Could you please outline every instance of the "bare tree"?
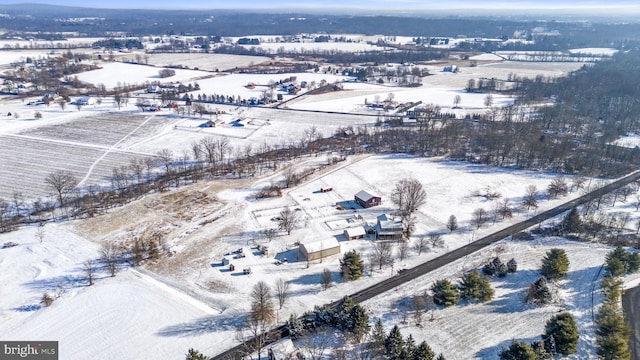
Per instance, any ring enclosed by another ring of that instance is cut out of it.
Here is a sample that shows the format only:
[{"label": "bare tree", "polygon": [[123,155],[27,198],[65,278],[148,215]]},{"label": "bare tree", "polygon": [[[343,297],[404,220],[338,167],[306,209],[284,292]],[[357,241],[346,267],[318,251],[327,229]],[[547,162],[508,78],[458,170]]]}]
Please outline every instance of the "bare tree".
[{"label": "bare tree", "polygon": [[273,304],[271,301],[271,290],[265,281],[259,281],[253,288],[250,296],[252,301],[250,316],[253,320],[263,321],[267,324],[272,323],[275,319],[275,312]]},{"label": "bare tree", "polygon": [[391,194],[391,200],[404,215],[409,214],[415,211],[426,202],[426,193],[421,183],[416,179],[410,178],[406,178],[400,180],[395,186]]},{"label": "bare tree", "polygon": [[452,232],[458,229],[458,224],[457,219],[455,215],[450,215],[450,217],[448,218],[446,226],[449,231]]},{"label": "bare tree", "polygon": [[472,222],[476,227],[478,229],[487,222],[488,218],[488,216],[487,211],[482,208],[478,208],[474,210],[473,215]]},{"label": "bare tree", "polygon": [[496,205],[496,211],[499,216],[504,220],[506,218],[510,218],[513,216],[511,208],[508,199],[504,199]]},{"label": "bare tree", "polygon": [[392,247],[390,242],[382,241],[373,242],[373,251],[370,255],[370,259],[373,264],[377,265],[380,271],[384,266],[393,265]]},{"label": "bare tree", "polygon": [[45,230],[43,226],[41,225],[37,228],[36,233],[36,238],[39,239],[40,243],[44,243],[43,242],[45,235]]},{"label": "bare tree", "polygon": [[406,240],[400,240],[398,245],[398,249],[399,257],[400,262],[402,262],[406,256],[409,248],[409,241],[408,239]]},{"label": "bare tree", "polygon": [[558,177],[553,179],[551,183],[548,185],[547,190],[548,196],[551,198],[555,198],[559,196],[563,196],[567,194],[568,192],[568,186],[565,179],[562,177]]},{"label": "bare tree", "polygon": [[276,282],[275,290],[277,299],[278,299],[279,308],[282,309],[283,306],[290,294],[290,283],[281,278],[279,278]]},{"label": "bare tree", "polygon": [[278,229],[281,230],[287,231],[287,234],[290,235],[291,231],[296,227],[300,220],[298,214],[295,210],[291,210],[291,208],[287,207],[282,210],[279,214],[278,223]]},{"label": "bare tree", "polygon": [[419,236],[415,244],[415,248],[418,253],[419,257],[420,256],[422,252],[428,250],[428,242],[426,237],[424,236]]},{"label": "bare tree", "polygon": [[111,276],[114,277],[116,273],[119,259],[119,253],[118,249],[116,245],[112,243],[103,244],[101,252],[102,259],[106,266]]},{"label": "bare tree", "polygon": [[285,188],[289,188],[298,184],[300,180],[299,181],[300,177],[299,176],[292,167],[288,167],[284,172],[285,184]]},{"label": "bare tree", "polygon": [[443,247],[444,245],[444,241],[442,238],[442,236],[436,233],[429,235],[429,241],[431,242],[431,246],[434,248],[439,247]]},{"label": "bare tree", "polygon": [[164,148],[157,153],[158,158],[165,168],[165,174],[169,174],[170,172],[170,167],[172,163],[173,159],[173,153],[170,149],[166,148]]},{"label": "bare tree", "polygon": [[59,170],[49,174],[45,179],[45,182],[50,188],[56,192],[61,210],[65,205],[65,201],[68,194],[73,191],[78,184],[78,181],[72,173],[68,171],[64,170]]},{"label": "bare tree", "polygon": [[262,235],[263,234],[265,238],[267,238],[270,243],[277,235],[277,230],[272,228],[268,229],[266,229],[262,231]]},{"label": "bare tree", "polygon": [[528,185],[525,191],[525,195],[522,202],[523,206],[524,206],[529,210],[532,208],[536,209],[538,206],[538,199],[537,201],[538,194],[537,189],[535,185]]},{"label": "bare tree", "polygon": [[332,336],[328,333],[321,333],[317,332],[306,336],[302,339],[302,347],[308,359],[313,360],[319,360],[324,358],[324,354],[327,349],[331,347],[331,344],[334,340]]},{"label": "bare tree", "polygon": [[44,305],[42,306],[48,307],[53,303],[54,299],[51,295],[47,293],[43,293],[43,294],[41,298],[40,303]]},{"label": "bare tree", "polygon": [[455,109],[459,108],[459,106],[461,102],[461,96],[459,95],[455,95],[453,101],[453,108]]},{"label": "bare tree", "polygon": [[94,283],[95,265],[93,260],[87,260],[84,264],[84,270],[89,286],[93,285]]},{"label": "bare tree", "polygon": [[331,286],[332,282],[332,274],[330,270],[326,268],[322,270],[320,282],[322,289],[326,290]]}]

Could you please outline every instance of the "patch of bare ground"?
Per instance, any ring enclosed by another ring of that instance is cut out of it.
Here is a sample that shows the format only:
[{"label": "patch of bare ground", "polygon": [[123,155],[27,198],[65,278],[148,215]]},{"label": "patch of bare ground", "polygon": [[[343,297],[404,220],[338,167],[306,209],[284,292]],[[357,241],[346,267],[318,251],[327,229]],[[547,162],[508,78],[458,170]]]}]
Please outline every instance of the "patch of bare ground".
[{"label": "patch of bare ground", "polygon": [[[108,213],[78,222],[74,227],[77,233],[97,243],[115,242],[123,248],[130,249],[133,242],[138,239],[157,239],[163,248],[160,257],[154,260],[148,259],[142,262],[143,266],[160,275],[177,280],[183,280],[187,274],[194,275],[193,269],[203,269],[209,267],[211,263],[210,251],[216,247],[218,240],[227,234],[241,231],[242,226],[234,223],[244,207],[240,204],[226,204],[216,196],[221,191],[249,186],[247,180],[231,180],[229,181],[207,181],[162,193],[152,194],[124,206],[112,209]],[[232,285],[213,279],[203,278],[189,279],[205,290],[220,292],[231,291]]]}]

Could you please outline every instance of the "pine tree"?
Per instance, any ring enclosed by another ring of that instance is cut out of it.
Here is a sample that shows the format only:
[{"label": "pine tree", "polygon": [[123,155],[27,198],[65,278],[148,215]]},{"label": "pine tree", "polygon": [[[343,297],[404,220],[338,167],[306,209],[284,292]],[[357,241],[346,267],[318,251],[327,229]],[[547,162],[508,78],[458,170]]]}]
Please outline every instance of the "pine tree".
[{"label": "pine tree", "polygon": [[458,296],[455,289],[449,280],[443,279],[442,280],[438,280],[432,285],[433,297],[435,304],[447,307],[457,304],[458,300]]},{"label": "pine tree", "polygon": [[564,218],[562,222],[562,226],[565,233],[579,233],[582,228],[582,221],[578,212],[575,206]]},{"label": "pine tree", "polygon": [[569,355],[575,353],[579,336],[577,326],[571,314],[564,312],[566,313],[561,313],[548,320],[545,327],[545,337],[553,336],[555,341],[556,353],[564,355]]},{"label": "pine tree", "polygon": [[386,359],[391,360],[405,360],[401,358],[404,347],[404,340],[397,325],[395,325],[391,330],[386,338],[384,343],[385,353]]},{"label": "pine tree", "polygon": [[299,319],[295,313],[292,313],[289,318],[288,322],[287,323],[287,327],[289,331],[289,335],[290,335],[292,339],[296,339],[302,335],[304,331],[304,327],[301,320]]},{"label": "pine tree", "polygon": [[417,347],[414,339],[411,333],[409,335],[405,341],[405,344],[404,349],[407,356],[402,358],[404,359],[413,359],[417,351]]},{"label": "pine tree", "polygon": [[192,348],[190,348],[186,356],[185,360],[206,360],[207,358],[205,355],[196,350]]},{"label": "pine tree", "polygon": [[471,273],[465,274],[459,287],[460,297],[471,302],[476,301],[485,302],[490,300],[493,298],[494,292],[490,285],[488,277],[481,275],[476,271],[472,271]]},{"label": "pine tree", "polygon": [[355,280],[359,279],[362,275],[364,264],[359,254],[355,250],[351,250],[344,254],[343,260],[340,260],[341,268],[341,275],[344,280]]},{"label": "pine tree", "polygon": [[435,354],[426,341],[422,341],[417,347],[416,351],[412,359],[413,360],[433,360],[435,356]]},{"label": "pine tree", "polygon": [[373,348],[373,352],[378,354],[382,353],[384,349],[386,336],[383,325],[381,319],[377,319],[374,325],[371,335],[371,347]]},{"label": "pine tree", "polygon": [[507,271],[510,273],[515,273],[517,270],[517,263],[515,259],[513,258],[509,260],[507,264]]},{"label": "pine tree", "polygon": [[354,306],[353,300],[349,296],[345,296],[341,302],[337,306],[333,315],[333,324],[343,329],[347,329],[348,330],[353,328],[353,320],[351,317],[351,312]]},{"label": "pine tree", "polygon": [[536,354],[530,345],[524,342],[513,340],[509,348],[503,348],[499,355],[499,360],[537,360]]},{"label": "pine tree", "polygon": [[601,358],[606,359],[630,359],[630,352],[628,346],[628,340],[631,333],[631,329],[624,319],[624,315],[618,304],[618,299],[612,299],[605,302],[600,309],[596,318],[596,329],[597,351]]},{"label": "pine tree", "polygon": [[552,294],[544,277],[541,277],[533,283],[532,283],[530,287],[526,298],[526,302],[530,303],[539,304],[549,304],[552,300]]},{"label": "pine tree", "polygon": [[547,252],[545,257],[542,263],[541,272],[543,276],[550,280],[558,280],[567,274],[569,266],[569,260],[564,250],[555,248]]},{"label": "pine tree", "polygon": [[348,329],[354,336],[359,343],[364,336],[364,335],[368,333],[370,329],[369,320],[369,316],[365,308],[357,304],[351,309],[351,322],[352,326]]}]

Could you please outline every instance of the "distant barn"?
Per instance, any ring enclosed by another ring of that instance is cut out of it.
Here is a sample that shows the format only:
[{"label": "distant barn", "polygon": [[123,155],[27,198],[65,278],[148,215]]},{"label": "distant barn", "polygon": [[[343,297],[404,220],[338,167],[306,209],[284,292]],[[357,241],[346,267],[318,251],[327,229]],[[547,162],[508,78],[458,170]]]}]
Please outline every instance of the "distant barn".
[{"label": "distant barn", "polygon": [[319,240],[302,243],[301,242],[299,246],[299,250],[305,260],[310,261],[320,259],[329,256],[333,255],[340,254],[340,244],[337,239],[333,238]]},{"label": "distant barn", "polygon": [[362,206],[362,207],[367,208],[380,205],[381,203],[381,197],[373,195],[363,190],[355,194],[355,201]]}]

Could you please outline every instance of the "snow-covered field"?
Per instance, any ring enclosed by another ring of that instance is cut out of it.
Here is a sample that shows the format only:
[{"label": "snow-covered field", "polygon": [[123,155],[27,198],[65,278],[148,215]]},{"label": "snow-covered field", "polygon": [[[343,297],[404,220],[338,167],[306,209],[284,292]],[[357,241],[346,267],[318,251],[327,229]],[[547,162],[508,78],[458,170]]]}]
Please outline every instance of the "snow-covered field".
[{"label": "snow-covered field", "polygon": [[[419,179],[428,193],[427,203],[418,210],[416,236],[441,232],[446,246],[432,249],[420,256],[411,248],[405,261],[396,260],[395,269],[413,266],[533,214],[518,210],[513,219],[476,229],[469,223],[472,211],[480,206],[490,211],[492,202],[474,194],[497,190],[515,205],[530,183],[543,190],[555,175],[526,172],[404,156],[360,156],[326,169],[301,186],[286,191],[282,199],[254,200],[254,191],[282,176],[278,173],[251,183],[245,180],[205,183],[150,196],[95,218],[63,224],[46,224],[41,243],[35,227],[0,235],[0,244],[13,240],[18,246],[0,249],[0,319],[0,332],[9,334],[7,340],[37,337],[44,340],[59,340],[64,359],[82,359],[89,355],[104,358],[120,358],[151,353],[160,358],[179,358],[192,346],[212,356],[236,343],[237,328],[250,305],[249,291],[260,280],[273,286],[278,277],[291,282],[291,297],[278,315],[280,323],[292,313],[300,314],[316,304],[327,303],[395,274],[393,268],[367,269],[362,280],[344,283],[338,278],[339,255],[309,263],[299,260],[294,242],[304,239],[339,239],[342,253],[354,248],[366,256],[372,245],[370,239],[346,241],[341,235],[343,228],[361,221],[373,223],[377,215],[393,209],[387,198],[396,180],[409,176]],[[498,254],[506,261],[515,256],[520,268],[518,274],[492,282],[497,294],[492,302],[433,311],[434,320],[419,328],[412,320],[401,326],[405,335],[411,332],[418,341],[427,340],[435,350],[451,358],[495,359],[497,352],[513,338],[531,340],[540,334],[547,318],[563,308],[574,313],[582,335],[576,360],[590,358],[594,351],[591,315],[591,292],[607,247],[592,244],[540,238],[527,242],[504,241],[365,304],[373,316],[382,318],[387,329],[403,320],[401,302],[425,290],[436,278],[455,277]],[[99,245],[106,242],[123,243],[150,227],[161,232],[172,256],[137,270],[124,265],[114,279],[100,269],[94,286],[87,287],[83,271],[84,261],[99,258]],[[552,247],[566,248],[571,261],[570,275],[560,284],[560,303],[543,309],[522,304],[523,289],[538,276],[535,271],[545,251]],[[270,242],[261,232],[277,225],[271,219],[286,206],[298,208],[304,219],[291,235],[280,233]],[[354,211],[336,209],[335,203],[351,200],[354,193],[362,188],[383,196],[382,206]],[[324,267],[333,272],[335,285],[323,292],[318,281]],[[451,213],[459,217],[460,229],[449,235],[443,223]],[[45,291],[58,296],[50,308],[40,307],[39,299]],[[299,160],[298,168],[321,165],[326,159],[312,157]],[[540,200],[541,210],[578,195],[576,191],[564,199]],[[263,256],[252,248],[256,243],[269,246],[269,255]],[[219,263],[224,256],[237,267],[233,273]],[[231,252],[242,247],[247,257],[236,260]],[[318,193],[318,188],[332,185],[334,192]],[[242,275],[242,269],[251,267],[252,275]],[[289,262],[278,266],[274,261],[286,258]]]},{"label": "snow-covered field", "polygon": [[[389,154],[351,157],[336,165],[328,166],[296,188],[285,190],[283,198],[255,200],[256,191],[282,178],[287,166],[260,179],[204,182],[144,198],[95,218],[60,224],[46,224],[41,240],[35,226],[0,235],[0,245],[12,241],[19,245],[0,249],[0,330],[7,340],[31,338],[59,340],[62,359],[110,358],[117,359],[142,357],[181,358],[191,346],[211,356],[236,344],[239,326],[250,305],[249,291],[260,280],[272,286],[279,277],[291,283],[292,296],[277,316],[280,323],[292,313],[300,314],[318,304],[326,303],[394,275],[398,268],[411,267],[536,213],[517,209],[513,218],[476,228],[471,224],[472,212],[479,207],[491,212],[496,203],[478,195],[497,191],[514,206],[520,203],[526,187],[534,184],[542,192],[556,174],[488,167],[459,162]],[[50,172],[61,167],[73,171],[85,185],[106,180],[112,169],[168,148],[177,156],[189,150],[192,143],[208,136],[227,137],[233,149],[249,146],[290,144],[299,141],[304,131],[313,126],[326,137],[342,126],[372,126],[376,116],[337,114],[218,105],[224,125],[213,128],[199,127],[213,117],[181,116],[166,108],[156,113],[141,113],[132,100],[119,111],[110,98],[83,109],[25,105],[29,102],[7,98],[0,100],[0,177],[6,180],[0,189],[0,196],[8,199],[15,190],[34,197],[49,195],[42,179]],[[591,290],[608,247],[541,237],[529,242],[504,241],[425,277],[366,303],[373,317],[381,317],[387,329],[402,320],[400,302],[427,289],[436,278],[455,277],[498,254],[506,261],[515,256],[521,270],[515,275],[493,282],[497,297],[488,304],[459,306],[433,312],[434,320],[419,328],[411,320],[401,328],[453,359],[495,359],[498,351],[513,339],[531,340],[540,334],[547,318],[562,308],[574,313],[582,335],[576,359],[594,358],[592,315]],[[419,255],[411,250],[407,258],[384,270],[368,269],[361,280],[343,284],[338,276],[339,256],[309,263],[300,261],[295,243],[302,240],[338,238],[343,253],[353,248],[367,255],[373,246],[370,239],[348,241],[341,235],[344,227],[375,222],[376,216],[394,210],[388,198],[396,181],[408,176],[420,180],[427,193],[427,203],[416,212],[416,237],[441,232],[446,246]],[[419,88],[346,83],[344,91],[302,97],[288,104],[291,109],[362,113],[364,103],[393,94],[395,102],[419,101],[437,104],[447,110],[456,94],[462,95],[462,111],[482,111],[484,96],[462,92],[470,78],[506,78],[510,72],[519,76],[561,76],[582,64],[502,62],[460,69],[456,74],[441,72],[437,65]],[[171,256],[138,269],[124,265],[114,279],[101,269],[94,286],[86,286],[82,263],[99,257],[100,244],[108,242],[124,243],[152,228],[159,231]],[[538,277],[535,271],[545,251],[552,247],[566,248],[572,264],[570,276],[560,284],[561,303],[545,308],[535,308],[522,304],[522,290]],[[161,81],[199,82],[201,93],[260,97],[261,90],[243,88],[248,82],[263,84],[288,76],[237,74],[213,77],[210,72],[176,69],[176,75]],[[159,80],[157,67],[119,63],[104,63],[105,69],[79,74],[80,80],[109,87]],[[296,208],[304,220],[289,236],[281,232],[271,242],[263,233],[278,226],[274,219],[284,207]],[[355,193],[363,189],[383,196],[383,205],[372,209],[340,210],[335,204],[352,200]],[[296,160],[295,169],[326,166],[329,154]],[[326,74],[300,73],[297,81],[336,81],[342,78]],[[324,267],[334,272],[335,285],[323,292],[318,281]],[[563,199],[540,199],[540,211],[580,194],[573,192]],[[456,215],[461,229],[449,234],[444,225],[449,215]],[[46,309],[38,302],[44,291],[59,297]],[[639,218],[630,202],[618,204],[616,211],[632,212],[631,223]],[[224,256],[237,266],[233,273],[219,264]],[[150,62],[169,65],[172,59],[152,56]],[[270,247],[266,257],[252,248],[258,244]],[[508,104],[511,98],[494,95],[494,104]],[[205,57],[191,58],[193,67],[210,70],[196,64],[207,61]],[[231,252],[242,247],[247,257],[235,259]],[[250,267],[253,274],[243,276],[242,269]],[[335,189],[328,193],[317,192],[326,186]],[[286,259],[287,263],[276,266],[276,260]]]}]

